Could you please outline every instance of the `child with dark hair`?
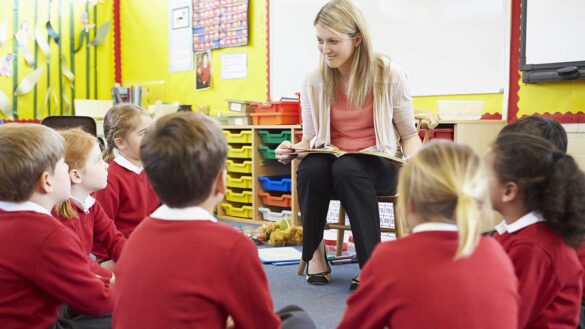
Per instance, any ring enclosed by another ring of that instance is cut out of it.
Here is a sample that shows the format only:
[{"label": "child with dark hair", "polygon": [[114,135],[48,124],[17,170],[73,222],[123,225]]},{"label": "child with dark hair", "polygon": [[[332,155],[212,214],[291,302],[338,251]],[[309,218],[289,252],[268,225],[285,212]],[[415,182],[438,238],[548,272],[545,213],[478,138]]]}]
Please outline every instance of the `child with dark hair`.
[{"label": "child with dark hair", "polygon": [[512,260],[520,284],[519,291],[521,298],[519,328],[576,328],[579,320],[579,307],[582,296],[582,278],[583,270],[575,251],[582,243],[585,232],[585,175],[572,158],[544,139],[536,136],[503,131],[498,137],[493,147],[486,156],[487,166],[490,172],[490,183],[492,206],[503,216],[504,221],[495,227],[498,233],[495,237],[502,245]]},{"label": "child with dark hair", "polygon": [[527,134],[543,138],[553,144],[561,151],[566,153],[567,151],[568,140],[566,132],[562,125],[555,120],[539,116],[529,116],[513,122],[507,125],[501,130],[500,134],[511,133],[520,133]]}]

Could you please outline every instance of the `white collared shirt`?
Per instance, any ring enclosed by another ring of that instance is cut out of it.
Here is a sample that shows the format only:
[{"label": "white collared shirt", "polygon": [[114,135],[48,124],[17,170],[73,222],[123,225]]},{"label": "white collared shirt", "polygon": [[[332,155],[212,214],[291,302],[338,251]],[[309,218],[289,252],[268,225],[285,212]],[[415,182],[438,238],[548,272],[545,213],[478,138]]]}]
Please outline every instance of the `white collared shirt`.
[{"label": "white collared shirt", "polygon": [[139,167],[130,162],[129,160],[124,157],[120,154],[116,154],[114,161],[118,164],[124,168],[129,170],[137,174],[141,174],[143,170],[143,167]]},{"label": "white collared shirt", "polygon": [[537,212],[533,211],[526,214],[511,224],[507,224],[505,220],[504,220],[494,227],[499,234],[509,233],[513,233],[521,230],[531,225],[544,221],[541,214]]},{"label": "white collared shirt", "polygon": [[48,216],[52,216],[50,211],[38,204],[30,201],[18,202],[0,201],[0,209],[9,212],[26,211],[30,211],[48,215]]},{"label": "white collared shirt", "polygon": [[217,222],[216,218],[213,216],[206,210],[200,207],[173,208],[163,204],[149,216],[149,217],[164,220],[206,220],[214,222]]},{"label": "white collared shirt", "polygon": [[412,233],[424,232],[429,231],[448,231],[455,232],[459,231],[457,225],[448,223],[434,222],[425,222],[427,223],[422,223],[417,225],[412,229]]},{"label": "white collared shirt", "polygon": [[89,195],[82,201],[79,200],[73,197],[71,197],[72,203],[80,209],[86,214],[87,214],[96,201],[97,200],[90,195]]}]

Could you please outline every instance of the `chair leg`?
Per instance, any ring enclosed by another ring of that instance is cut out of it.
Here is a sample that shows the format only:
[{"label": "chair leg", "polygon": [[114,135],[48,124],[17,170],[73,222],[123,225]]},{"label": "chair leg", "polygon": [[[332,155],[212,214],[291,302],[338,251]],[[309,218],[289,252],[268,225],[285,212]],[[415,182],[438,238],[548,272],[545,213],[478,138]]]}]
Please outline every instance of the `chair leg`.
[{"label": "chair leg", "polygon": [[297,272],[298,275],[302,275],[304,274],[306,265],[307,265],[305,261],[301,259],[299,263],[298,269]]},{"label": "chair leg", "polygon": [[[341,256],[342,254],[342,250],[345,230],[343,229],[338,229],[337,233],[336,250],[336,256]],[[345,217],[346,213],[345,210],[342,205],[340,205],[338,217],[338,224],[343,225],[345,225]]]}]

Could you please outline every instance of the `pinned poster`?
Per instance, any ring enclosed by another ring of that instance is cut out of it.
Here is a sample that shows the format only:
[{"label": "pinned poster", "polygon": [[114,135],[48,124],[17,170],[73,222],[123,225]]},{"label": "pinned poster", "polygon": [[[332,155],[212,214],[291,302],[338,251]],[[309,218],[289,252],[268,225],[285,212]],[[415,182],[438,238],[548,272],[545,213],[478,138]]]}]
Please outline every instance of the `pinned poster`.
[{"label": "pinned poster", "polygon": [[15,92],[15,95],[20,96],[26,94],[32,90],[32,89],[38,81],[39,78],[43,70],[43,67],[41,66],[29,74],[25,77],[23,79],[18,86]]},{"label": "pinned poster", "polygon": [[239,53],[237,54],[222,54],[220,58],[221,62],[221,79],[237,79],[246,78],[247,74],[247,53]]}]

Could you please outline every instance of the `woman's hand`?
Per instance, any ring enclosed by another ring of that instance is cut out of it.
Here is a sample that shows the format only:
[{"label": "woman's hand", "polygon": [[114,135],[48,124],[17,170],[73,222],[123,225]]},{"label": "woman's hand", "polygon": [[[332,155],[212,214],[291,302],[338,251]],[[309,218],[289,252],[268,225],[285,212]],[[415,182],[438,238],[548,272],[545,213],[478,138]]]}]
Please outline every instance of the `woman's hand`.
[{"label": "woman's hand", "polygon": [[291,162],[292,160],[298,156],[298,155],[293,153],[296,151],[292,148],[293,144],[289,141],[283,141],[275,150],[276,159],[281,163],[283,164],[287,164]]}]

